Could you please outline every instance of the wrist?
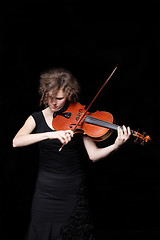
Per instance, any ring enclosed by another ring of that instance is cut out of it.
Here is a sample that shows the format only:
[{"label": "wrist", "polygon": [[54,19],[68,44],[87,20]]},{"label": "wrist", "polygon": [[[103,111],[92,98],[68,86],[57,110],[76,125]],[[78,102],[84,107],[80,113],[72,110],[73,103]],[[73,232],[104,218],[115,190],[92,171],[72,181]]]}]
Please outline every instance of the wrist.
[{"label": "wrist", "polygon": [[53,139],[53,132],[46,132],[44,136],[45,139]]},{"label": "wrist", "polygon": [[119,145],[115,142],[113,145],[113,150],[115,151],[121,146]]}]

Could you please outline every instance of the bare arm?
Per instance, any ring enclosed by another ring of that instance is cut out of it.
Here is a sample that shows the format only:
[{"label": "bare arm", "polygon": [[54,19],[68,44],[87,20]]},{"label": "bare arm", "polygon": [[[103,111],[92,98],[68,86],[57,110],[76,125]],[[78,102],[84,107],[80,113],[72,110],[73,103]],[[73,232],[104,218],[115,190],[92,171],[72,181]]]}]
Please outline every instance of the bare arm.
[{"label": "bare arm", "polygon": [[130,128],[125,129],[127,128],[124,125],[123,128],[123,132],[118,126],[117,132],[118,130],[118,135],[115,141],[115,143],[107,147],[102,148],[98,148],[94,141],[86,137],[83,138],[84,144],[90,159],[94,162],[106,157],[111,153],[119,148],[122,144],[128,140],[131,134]]},{"label": "bare arm", "polygon": [[58,139],[60,140],[62,144],[67,144],[70,140],[71,142],[71,137],[73,137],[73,132],[69,130],[67,131],[58,131],[39,133],[33,133],[31,132],[35,129],[36,125],[35,121],[31,115],[26,121],[23,126],[18,132],[14,138],[13,141],[13,147],[21,147],[33,144],[41,141],[47,139]]}]

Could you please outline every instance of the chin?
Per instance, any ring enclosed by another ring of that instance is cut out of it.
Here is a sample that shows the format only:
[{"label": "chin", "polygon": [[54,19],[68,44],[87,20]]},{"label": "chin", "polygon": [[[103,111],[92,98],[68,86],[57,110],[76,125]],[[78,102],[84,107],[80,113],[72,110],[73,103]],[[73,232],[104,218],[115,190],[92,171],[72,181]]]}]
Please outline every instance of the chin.
[{"label": "chin", "polygon": [[50,110],[53,112],[59,111],[58,110],[58,108],[56,107],[50,106]]}]

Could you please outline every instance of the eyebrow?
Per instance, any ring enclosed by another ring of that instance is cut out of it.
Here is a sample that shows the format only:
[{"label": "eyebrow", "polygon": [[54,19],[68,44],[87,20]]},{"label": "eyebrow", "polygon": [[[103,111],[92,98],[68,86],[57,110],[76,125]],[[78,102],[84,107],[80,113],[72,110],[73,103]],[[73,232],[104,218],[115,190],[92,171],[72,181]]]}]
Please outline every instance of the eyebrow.
[{"label": "eyebrow", "polygon": [[64,96],[60,96],[56,97],[52,95],[48,95],[49,98],[53,98],[60,99],[64,98]]}]

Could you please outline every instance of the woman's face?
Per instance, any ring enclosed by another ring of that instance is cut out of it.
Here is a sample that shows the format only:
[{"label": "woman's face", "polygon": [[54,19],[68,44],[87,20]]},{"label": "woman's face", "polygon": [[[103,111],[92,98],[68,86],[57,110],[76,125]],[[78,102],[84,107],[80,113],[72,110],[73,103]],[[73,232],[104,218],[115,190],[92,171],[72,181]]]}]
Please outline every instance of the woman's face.
[{"label": "woman's face", "polygon": [[52,112],[56,112],[63,108],[64,104],[65,105],[67,98],[66,98],[62,89],[61,89],[56,93],[58,94],[54,97],[53,98],[52,91],[51,89],[49,92],[48,101],[48,105],[50,109]]}]

